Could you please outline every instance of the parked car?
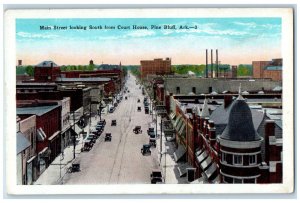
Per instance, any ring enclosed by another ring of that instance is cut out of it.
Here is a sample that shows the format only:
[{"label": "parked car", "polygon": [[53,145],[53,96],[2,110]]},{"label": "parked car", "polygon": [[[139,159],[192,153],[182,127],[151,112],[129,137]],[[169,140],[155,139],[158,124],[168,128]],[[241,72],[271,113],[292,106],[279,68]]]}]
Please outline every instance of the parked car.
[{"label": "parked car", "polygon": [[111,133],[106,133],[105,136],[105,142],[110,141],[111,141],[112,138]]},{"label": "parked car", "polygon": [[135,134],[142,133],[141,126],[135,126],[135,129],[134,127],[133,131]]},{"label": "parked car", "polygon": [[104,119],[101,120],[97,122],[97,124],[101,124],[105,125],[106,124],[106,120]]},{"label": "parked car", "polygon": [[162,175],[162,171],[158,169],[154,170],[153,169],[150,175],[151,184],[162,183],[163,181]]},{"label": "parked car", "polygon": [[138,99],[137,102],[140,103],[140,99]]},{"label": "parked car", "polygon": [[150,140],[152,139],[149,140],[149,145],[152,146],[156,147],[156,140],[154,139]]},{"label": "parked car", "polygon": [[145,106],[145,114],[149,114],[149,107],[147,106]]},{"label": "parked car", "polygon": [[154,128],[152,127],[150,127],[147,131],[147,133],[149,136],[152,131],[154,134]]},{"label": "parked car", "polygon": [[109,109],[109,113],[113,113],[115,109],[116,108],[112,107]]},{"label": "parked car", "polygon": [[151,149],[150,151],[151,146],[148,144],[144,144],[141,149],[141,152],[144,156],[146,154],[150,154],[151,156]]},{"label": "parked car", "polygon": [[141,107],[137,107],[137,111],[141,112],[139,111],[141,111]]},{"label": "parked car", "polygon": [[116,126],[117,124],[116,120],[112,120],[111,125],[112,126]]}]

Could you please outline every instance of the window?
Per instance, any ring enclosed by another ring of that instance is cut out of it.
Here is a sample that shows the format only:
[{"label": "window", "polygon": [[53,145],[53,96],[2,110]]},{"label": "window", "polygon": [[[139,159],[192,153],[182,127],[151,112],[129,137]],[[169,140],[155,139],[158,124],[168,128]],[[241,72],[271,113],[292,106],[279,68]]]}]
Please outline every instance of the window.
[{"label": "window", "polygon": [[243,164],[242,159],[242,155],[234,155],[234,165],[242,165]]},{"label": "window", "polygon": [[227,162],[227,154],[226,153],[222,153],[222,162],[228,163]]},{"label": "window", "polygon": [[180,87],[176,87],[176,94],[180,94]]},{"label": "window", "polygon": [[249,164],[251,165],[256,164],[256,155],[249,155]]},{"label": "window", "polygon": [[226,183],[233,183],[233,178],[227,177],[228,176],[223,176],[223,182]]},{"label": "window", "polygon": [[239,184],[243,183],[243,179],[234,178],[233,181],[235,183]]},{"label": "window", "polygon": [[195,95],[196,93],[196,87],[192,87],[192,91]]},{"label": "window", "polygon": [[254,178],[250,178],[252,179],[244,179],[244,183],[256,183],[256,179]]}]

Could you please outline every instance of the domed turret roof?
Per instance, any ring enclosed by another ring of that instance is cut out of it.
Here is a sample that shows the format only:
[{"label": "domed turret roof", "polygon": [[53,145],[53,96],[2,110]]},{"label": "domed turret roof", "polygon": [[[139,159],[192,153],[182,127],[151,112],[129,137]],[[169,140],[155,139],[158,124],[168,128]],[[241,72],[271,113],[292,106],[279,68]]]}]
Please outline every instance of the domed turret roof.
[{"label": "domed turret roof", "polygon": [[225,129],[220,137],[224,139],[230,140],[233,141],[252,141],[259,140],[260,138],[254,127],[252,119],[252,114],[250,108],[241,95],[241,85],[239,89],[239,94],[238,98],[234,101],[230,110],[228,123]]},{"label": "domed turret roof", "polygon": [[253,141],[258,140],[261,138],[260,137],[256,131],[253,124],[251,111],[249,107],[246,102],[242,99],[237,99],[232,105],[229,115],[229,118],[228,123],[226,127],[221,136],[221,138],[233,141]]}]

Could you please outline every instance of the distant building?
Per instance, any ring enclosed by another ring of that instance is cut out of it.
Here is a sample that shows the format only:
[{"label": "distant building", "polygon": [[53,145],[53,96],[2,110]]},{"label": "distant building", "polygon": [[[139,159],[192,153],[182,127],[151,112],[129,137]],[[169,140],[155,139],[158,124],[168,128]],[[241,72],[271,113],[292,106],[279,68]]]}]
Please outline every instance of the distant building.
[{"label": "distant building", "polygon": [[282,81],[282,59],[274,59],[271,61],[254,61],[252,62],[253,70],[253,78],[269,78],[273,80],[274,81]]},{"label": "distant building", "polygon": [[18,66],[22,66],[22,60],[18,60]]},{"label": "distant building", "polygon": [[60,78],[60,68],[57,64],[52,61],[43,61],[35,66],[34,69],[34,76],[35,82],[51,82],[55,81],[59,76]]},{"label": "distant building", "polygon": [[89,63],[89,65],[94,65],[94,64],[93,60],[90,60]]},{"label": "distant building", "polygon": [[149,74],[154,74],[159,75],[170,74],[171,72],[171,59],[169,58],[167,58],[164,60],[160,58],[159,59],[149,60],[142,60],[140,61],[141,65],[140,70],[141,74],[141,78],[144,79]]}]

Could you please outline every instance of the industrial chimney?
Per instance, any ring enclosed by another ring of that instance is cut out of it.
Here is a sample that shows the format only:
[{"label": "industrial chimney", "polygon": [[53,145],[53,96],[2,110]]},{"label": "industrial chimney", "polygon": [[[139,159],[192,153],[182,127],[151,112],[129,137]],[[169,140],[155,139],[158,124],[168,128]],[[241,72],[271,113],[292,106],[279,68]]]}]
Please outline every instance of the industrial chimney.
[{"label": "industrial chimney", "polygon": [[213,78],[213,51],[211,48],[211,78]]},{"label": "industrial chimney", "polygon": [[206,48],[206,78],[208,78],[208,51]]}]

